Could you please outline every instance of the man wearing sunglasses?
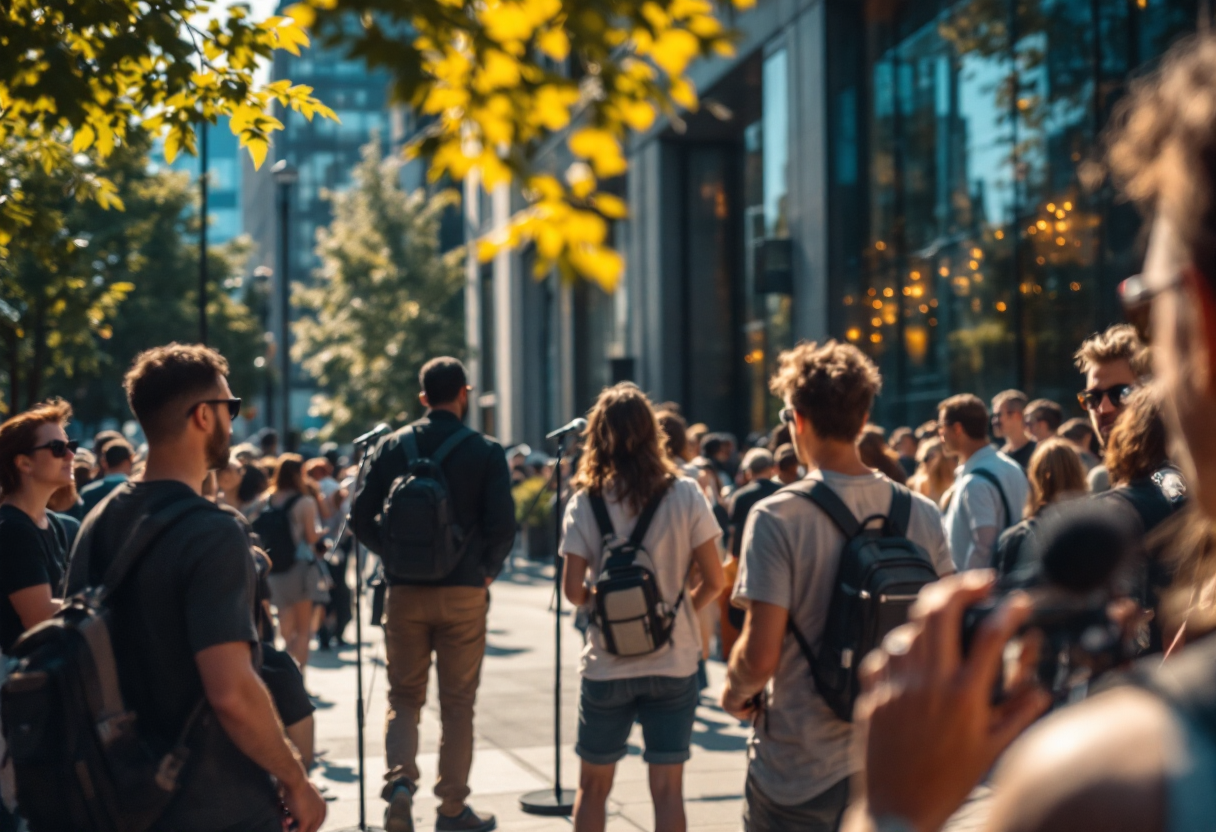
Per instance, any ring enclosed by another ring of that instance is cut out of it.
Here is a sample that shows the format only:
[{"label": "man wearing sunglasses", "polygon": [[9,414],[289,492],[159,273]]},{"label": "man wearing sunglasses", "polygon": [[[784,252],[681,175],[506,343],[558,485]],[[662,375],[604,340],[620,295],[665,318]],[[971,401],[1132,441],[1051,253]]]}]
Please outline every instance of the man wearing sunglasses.
[{"label": "man wearing sunglasses", "polygon": [[[1083,343],[1075,355],[1076,366],[1086,377],[1085,389],[1078,394],[1078,402],[1086,409],[1100,442],[1104,448],[1119,414],[1123,411],[1126,398],[1151,372],[1149,352],[1131,324],[1119,324],[1089,338]],[[1109,475],[1104,465],[1091,470],[1089,474],[1090,490],[1095,493],[1108,490],[1110,486]]]},{"label": "man wearing sunglasses", "polygon": [[241,829],[253,832],[281,832],[283,824],[279,795],[302,832],[316,832],[325,818],[325,804],[286,737],[271,698],[257,671],[259,638],[252,610],[257,575],[249,542],[239,522],[199,494],[208,472],[227,465],[232,421],[241,407],[227,383],[228,362],[207,347],[170,344],[138,355],[124,380],[128,401],[148,440],[148,455],[142,480],[120,484],[86,517],[69,571],[68,594],[98,583],[140,522],[170,506],[188,510],[149,546],[116,592],[112,615],[112,641],[129,706],[138,716],[139,732],[160,743],[177,738],[199,699],[205,698],[212,716],[193,733],[191,762],[175,798],[153,828],[159,832],[204,832]]}]

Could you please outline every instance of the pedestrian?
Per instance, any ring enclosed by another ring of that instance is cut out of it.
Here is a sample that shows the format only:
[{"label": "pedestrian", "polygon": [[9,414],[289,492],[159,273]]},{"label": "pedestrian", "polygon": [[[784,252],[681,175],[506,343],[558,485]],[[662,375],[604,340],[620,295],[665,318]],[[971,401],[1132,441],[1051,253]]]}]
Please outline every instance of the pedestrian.
[{"label": "pedestrian", "polygon": [[[1029,489],[1025,474],[1017,462],[992,447],[987,438],[988,414],[981,400],[971,394],[962,394],[944,400],[938,407],[938,430],[946,450],[961,460],[953,492],[943,518],[944,527],[955,567],[959,570],[986,568],[991,565],[993,553],[1000,534],[1019,520],[1021,508],[1026,504]],[[1014,420],[1004,416],[1005,424],[1014,425]]]},{"label": "pedestrian", "polygon": [[917,451],[917,471],[908,482],[908,486],[915,492],[927,497],[937,506],[942,506],[955,481],[955,471],[958,461],[958,457],[946,451],[944,444],[940,438],[934,437],[921,442]]},{"label": "pedestrian", "polygon": [[760,502],[752,509],[744,537],[740,573],[733,599],[747,608],[743,634],[733,649],[721,705],[728,713],[753,722],[745,793],[744,828],[749,832],[793,829],[823,832],[836,829],[849,799],[849,777],[856,768],[851,758],[852,727],[831,709],[812,680],[808,660],[792,630],[814,651],[821,642],[845,537],[822,508],[794,490],[809,482],[826,484],[856,518],[887,517],[900,489],[911,501],[906,535],[926,552],[941,575],[953,571],[937,508],[925,497],[910,494],[861,462],[857,442],[882,383],[876,365],[856,347],[831,341],[822,346],[807,342],[781,354],[771,390],[786,402],[783,420],[791,422],[798,455],[811,471],[802,482]]},{"label": "pedestrian", "polygon": [[1144,532],[1148,533],[1186,503],[1187,487],[1180,470],[1170,462],[1167,447],[1167,435],[1159,394],[1151,387],[1141,387],[1127,397],[1124,410],[1116,421],[1107,442],[1106,465],[1111,481],[1111,489],[1102,495],[1124,500],[1133,510]]},{"label": "pedestrian", "polygon": [[83,511],[86,515],[107,495],[116,487],[130,478],[134,461],[134,450],[125,438],[116,438],[108,441],[103,445],[98,458],[101,470],[101,476],[86,486],[80,494],[83,505]]},{"label": "pedestrian", "polygon": [[1063,421],[1062,409],[1058,403],[1045,399],[1036,399],[1027,405],[1024,412],[1026,431],[1033,437],[1035,442],[1042,442],[1057,435]]},{"label": "pedestrian", "polygon": [[266,459],[272,462],[277,461],[279,454],[279,436],[277,431],[271,428],[264,428],[258,439],[258,447],[261,458]]},{"label": "pedestrian", "polygon": [[1000,451],[1016,462],[1025,471],[1034,452],[1036,443],[1027,431],[1025,412],[1028,401],[1026,394],[1018,390],[1005,390],[992,398],[992,419],[996,435],[1004,439]]},{"label": "pedestrian", "polygon": [[1029,490],[1022,520],[1004,531],[999,538],[993,560],[993,567],[999,575],[1008,575],[1034,562],[1035,546],[1039,517],[1046,508],[1063,500],[1084,496],[1088,491],[1084,468],[1076,451],[1068,441],[1058,437],[1049,437],[1040,444],[1031,458],[1028,473]]},{"label": "pedestrian", "polygon": [[787,485],[799,480],[803,474],[799,460],[792,444],[787,443],[778,446],[774,454],[777,467],[777,478],[780,483]]},{"label": "pedestrian", "polygon": [[1087,489],[1088,487],[1088,473],[1102,464],[1100,459],[1095,455],[1094,450],[1096,443],[1094,431],[1089,421],[1082,418],[1073,418],[1063,423],[1060,427],[1058,434],[1069,442],[1077,452],[1087,473]]},{"label": "pedestrian", "polygon": [[256,667],[259,636],[253,614],[256,579],[248,538],[236,519],[199,495],[207,473],[227,465],[232,424],[241,407],[227,383],[228,364],[219,353],[206,347],[170,344],[138,354],[124,380],[128,401],[149,443],[143,480],[123,482],[86,518],[81,537],[69,568],[68,595],[98,584],[136,526],[170,506],[187,511],[143,554],[139,566],[115,592],[110,632],[128,706],[138,717],[139,729],[155,747],[171,748],[198,702],[205,699],[215,719],[203,720],[178,792],[153,829],[168,832],[208,832],[231,829],[278,832],[284,827],[280,796],[301,832],[317,832],[327,809],[284,733],[283,725]]},{"label": "pedestrian", "polygon": [[[747,472],[750,482],[732,495],[730,502],[730,554],[723,567],[727,588],[733,590],[738,571],[745,525],[750,512],[758,502],[777,492],[782,484],[773,478],[776,468],[773,456],[766,449],[754,448],[745,455],[741,469]],[[744,611],[731,603],[731,592],[725,592],[719,598],[719,628],[722,658],[728,658],[743,625]]]},{"label": "pedestrian", "polygon": [[910,478],[916,471],[918,464],[917,459],[918,439],[910,427],[900,427],[892,431],[889,445],[898,455],[900,464],[904,470],[906,478]]},{"label": "pedestrian", "polygon": [[863,430],[858,441],[858,449],[861,460],[868,467],[877,470],[894,482],[906,484],[907,476],[898,456],[886,443],[882,429],[868,424]]},{"label": "pedestrian", "polygon": [[[618,761],[626,755],[628,738],[635,721],[641,724],[657,829],[680,832],[687,827],[683,801],[683,765],[690,757],[691,734],[699,693],[697,674],[702,644],[695,611],[708,607],[725,586],[717,545],[720,530],[697,484],[679,475],[661,447],[660,429],[648,399],[634,384],[625,382],[603,390],[589,416],[585,450],[563,521],[564,592],[571,603],[581,607],[595,600],[591,589],[602,576],[611,548],[627,540],[641,548],[632,563],[645,562],[664,610],[672,611],[669,640],[651,652],[624,656],[604,632],[606,624],[595,615],[582,656],[577,753],[581,761],[573,828],[579,832],[599,832],[605,828],[606,805]],[[639,537],[635,530],[643,513],[650,519]]]},{"label": "pedestrian", "polygon": [[[1125,406],[1128,395],[1138,386],[1151,376],[1151,361],[1148,351],[1133,327],[1127,324],[1119,324],[1089,338],[1082,344],[1075,356],[1076,367],[1086,376],[1085,389],[1078,394],[1078,401],[1088,412],[1091,423],[1100,444],[1105,447],[1118,416]],[[1109,474],[1104,466],[1097,466],[1088,472],[1089,489],[1095,494],[1110,488]]]},{"label": "pedestrian", "polygon": [[515,539],[515,520],[510,475],[503,447],[462,424],[469,410],[469,387],[464,364],[451,356],[430,359],[420,370],[421,400],[427,415],[384,439],[373,452],[365,481],[354,498],[351,525],[356,537],[374,553],[384,555],[379,517],[394,480],[409,470],[406,449],[411,436],[419,456],[433,459],[445,444],[450,450],[441,463],[456,524],[468,538],[457,566],[440,580],[419,582],[396,578],[389,569],[385,622],[389,706],[386,725],[385,826],[387,832],[413,832],[412,801],[420,776],[417,763],[420,713],[425,704],[432,652],[436,657],[441,726],[436,795],[440,800],[436,829],[486,832],[497,825],[492,814],[475,812],[466,802],[474,741],[474,707],[485,650],[490,585],[500,571]]},{"label": "pedestrian", "polygon": [[669,458],[683,476],[699,481],[702,476],[702,469],[690,463],[689,458],[686,422],[677,411],[660,409],[656,413],[656,418],[660,427],[662,443]]}]

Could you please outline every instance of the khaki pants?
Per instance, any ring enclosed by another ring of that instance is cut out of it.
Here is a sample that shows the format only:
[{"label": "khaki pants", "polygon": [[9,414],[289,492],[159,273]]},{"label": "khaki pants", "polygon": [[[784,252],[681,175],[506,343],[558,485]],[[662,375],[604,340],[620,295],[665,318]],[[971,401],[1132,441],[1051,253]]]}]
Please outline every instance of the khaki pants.
[{"label": "khaki pants", "polygon": [[468,779],[472,762],[474,706],[486,643],[488,592],[485,588],[459,587],[390,586],[387,593],[385,631],[389,689],[386,734],[387,784],[406,778],[416,787],[420,776],[416,763],[419,741],[418,725],[426,697],[432,652],[436,660],[442,733],[439,750],[438,779],[433,793],[441,800],[441,812],[450,815],[460,813],[469,794]]}]

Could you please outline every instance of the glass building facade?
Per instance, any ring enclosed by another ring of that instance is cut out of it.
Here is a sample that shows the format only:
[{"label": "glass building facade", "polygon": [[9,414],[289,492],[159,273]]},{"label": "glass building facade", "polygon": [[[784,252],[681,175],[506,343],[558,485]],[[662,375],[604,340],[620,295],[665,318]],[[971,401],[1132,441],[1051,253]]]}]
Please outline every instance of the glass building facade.
[{"label": "glass building facade", "polygon": [[1133,209],[1119,202],[1102,177],[1103,132],[1128,83],[1196,24],[1197,3],[1178,0],[969,0],[953,3],[920,0],[915,2],[830,3],[827,8],[827,78],[830,330],[862,347],[879,363],[886,382],[877,417],[889,425],[931,418],[936,403],[951,393],[971,391],[985,399],[1012,386],[1071,406],[1080,382],[1070,356],[1085,337],[1117,320],[1116,283],[1137,270],[1142,252],[1141,226]]}]

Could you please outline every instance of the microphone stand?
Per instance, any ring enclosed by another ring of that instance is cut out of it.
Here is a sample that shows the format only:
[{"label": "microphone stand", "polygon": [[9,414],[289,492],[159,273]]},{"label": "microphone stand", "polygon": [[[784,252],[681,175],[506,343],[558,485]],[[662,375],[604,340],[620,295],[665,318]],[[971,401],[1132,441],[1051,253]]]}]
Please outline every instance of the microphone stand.
[{"label": "microphone stand", "polygon": [[555,552],[555,593],[556,597],[555,634],[554,734],[554,787],[525,794],[520,799],[521,810],[525,813],[546,816],[571,816],[576,792],[570,789],[563,789],[561,771],[561,684],[562,586],[563,565],[560,552],[562,517],[561,508],[561,466],[567,433],[557,437],[557,454],[555,468],[555,504],[554,511],[557,548]]},{"label": "microphone stand", "polygon": [[[359,822],[357,827],[344,829],[336,832],[384,832],[380,827],[367,827],[366,822],[365,768],[365,748],[364,743],[365,721],[364,690],[362,668],[362,623],[363,565],[358,536],[352,533],[354,555],[356,566],[355,604],[357,697],[357,742]],[[353,497],[362,484],[370,454],[368,446],[379,439],[380,435],[370,435],[359,445],[363,450],[352,494],[351,510],[346,513],[341,529],[335,539],[340,542],[348,528],[353,507]]]}]

